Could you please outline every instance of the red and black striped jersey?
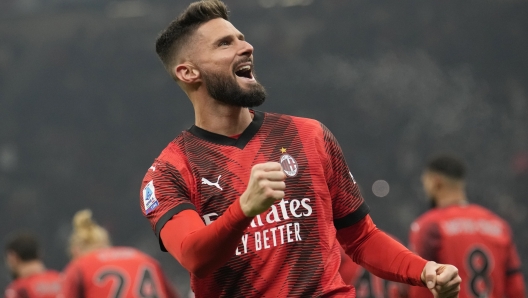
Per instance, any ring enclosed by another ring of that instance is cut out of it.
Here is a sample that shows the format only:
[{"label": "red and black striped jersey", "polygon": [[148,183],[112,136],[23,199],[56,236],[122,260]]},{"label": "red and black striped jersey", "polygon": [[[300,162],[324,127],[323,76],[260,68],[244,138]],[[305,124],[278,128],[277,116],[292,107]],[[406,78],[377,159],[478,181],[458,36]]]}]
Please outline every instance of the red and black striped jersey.
[{"label": "red and black striped jersey", "polygon": [[10,284],[6,289],[5,294],[5,298],[55,298],[60,290],[60,276],[59,272],[52,270],[47,270],[47,271],[22,278],[17,279]]},{"label": "red and black striped jersey", "polygon": [[64,271],[61,294],[57,298],[93,298],[110,297],[121,298],[146,297],[169,298],[177,298],[178,296],[162,271],[158,262],[151,257],[136,249],[128,247],[112,247],[93,251],[70,262]]},{"label": "red and black striped jersey", "polygon": [[285,197],[276,203],[266,212],[255,217],[248,227],[231,259],[222,267],[204,278],[191,277],[193,290],[198,297],[251,297],[260,296],[267,297],[320,296],[330,293],[349,293],[352,298],[354,290],[343,282],[338,271],[340,260],[339,244],[336,239],[336,229],[350,226],[364,217],[369,211],[349,170],[337,141],[328,129],[318,121],[291,116],[254,111],[253,121],[238,138],[231,138],[206,131],[195,126],[183,132],[165,148],[149,169],[143,180],[140,197],[141,208],[158,237],[165,223],[182,210],[193,209],[200,215],[206,225],[218,218],[246,189],[251,169],[254,164],[272,161],[280,162],[287,176]]},{"label": "red and black striped jersey", "polygon": [[[412,223],[410,234],[410,248],[424,258],[446,264],[451,264],[457,267],[462,280],[461,289],[459,294],[460,298],[473,297],[525,297],[522,281],[520,260],[513,242],[509,225],[501,218],[489,210],[474,204],[467,205],[454,205],[444,208],[436,208],[425,213]],[[434,297],[426,288],[411,287],[409,291],[410,297]],[[520,275],[516,278],[511,279],[514,275]],[[512,290],[517,292],[514,294],[510,294]]]}]

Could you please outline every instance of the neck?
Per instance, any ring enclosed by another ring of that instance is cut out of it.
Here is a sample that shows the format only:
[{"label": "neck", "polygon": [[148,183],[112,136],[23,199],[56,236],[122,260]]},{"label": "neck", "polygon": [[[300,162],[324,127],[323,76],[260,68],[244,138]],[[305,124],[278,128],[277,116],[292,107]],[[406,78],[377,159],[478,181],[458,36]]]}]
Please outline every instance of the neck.
[{"label": "neck", "polygon": [[195,125],[207,131],[226,136],[231,136],[240,134],[248,127],[252,120],[253,115],[250,113],[248,108],[235,107],[224,104],[213,99],[209,98],[209,100],[192,100],[195,111]]},{"label": "neck", "polygon": [[34,260],[32,261],[28,261],[23,263],[18,266],[18,275],[20,278],[24,278],[32,275],[44,272],[46,269],[42,261],[38,260]]},{"label": "neck", "polygon": [[437,200],[437,207],[442,208],[448,207],[454,205],[463,205],[467,204],[467,200],[466,196],[464,192],[459,190],[453,190],[451,191],[446,191],[441,194],[438,195]]}]

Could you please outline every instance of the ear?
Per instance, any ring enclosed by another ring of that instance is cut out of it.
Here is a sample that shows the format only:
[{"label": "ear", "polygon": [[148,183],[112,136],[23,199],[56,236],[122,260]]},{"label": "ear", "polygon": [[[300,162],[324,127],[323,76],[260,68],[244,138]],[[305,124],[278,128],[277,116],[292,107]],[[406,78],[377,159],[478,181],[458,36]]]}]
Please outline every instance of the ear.
[{"label": "ear", "polygon": [[180,81],[187,84],[191,84],[196,83],[201,81],[201,75],[198,69],[193,65],[189,63],[184,63],[176,65],[173,69],[173,73],[174,77],[178,79]]},{"label": "ear", "polygon": [[432,174],[432,186],[434,190],[438,190],[443,188],[445,184],[445,178],[440,175],[436,174]]},{"label": "ear", "polygon": [[20,260],[18,256],[12,251],[8,251],[6,254],[6,262],[9,268],[15,268],[19,262]]}]

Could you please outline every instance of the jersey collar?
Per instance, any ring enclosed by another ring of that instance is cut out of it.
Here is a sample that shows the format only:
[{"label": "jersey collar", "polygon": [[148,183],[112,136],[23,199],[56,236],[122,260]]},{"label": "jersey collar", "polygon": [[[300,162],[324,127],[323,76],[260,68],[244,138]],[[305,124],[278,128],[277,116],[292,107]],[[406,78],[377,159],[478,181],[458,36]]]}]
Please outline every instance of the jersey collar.
[{"label": "jersey collar", "polygon": [[243,132],[238,139],[231,138],[226,136],[207,131],[194,125],[187,130],[193,135],[206,141],[220,145],[233,146],[238,148],[243,149],[255,135],[259,130],[263,122],[265,117],[263,112],[254,110],[254,116],[252,121],[249,125]]}]

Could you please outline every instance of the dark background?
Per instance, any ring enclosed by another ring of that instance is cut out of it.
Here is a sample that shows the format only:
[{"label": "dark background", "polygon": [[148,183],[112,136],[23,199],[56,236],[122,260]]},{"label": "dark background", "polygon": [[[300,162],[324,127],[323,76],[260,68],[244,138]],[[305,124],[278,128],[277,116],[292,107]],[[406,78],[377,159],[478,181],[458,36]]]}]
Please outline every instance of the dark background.
[{"label": "dark background", "polygon": [[[352,172],[360,185],[378,226],[406,242],[409,224],[428,207],[419,180],[424,163],[435,152],[452,152],[465,159],[469,168],[468,188],[470,200],[492,209],[511,224],[527,277],[528,259],[527,200],[528,186],[528,2],[520,0],[461,1],[457,0],[406,0],[227,0],[233,22],[255,48],[256,73],[269,93],[268,101],[258,109],[319,119],[332,130],[340,142]],[[190,2],[185,1],[19,0],[2,0],[0,6],[0,239],[3,244],[11,233],[24,229],[34,230],[42,241],[47,266],[61,270],[68,261],[66,249],[73,213],[82,208],[91,208],[97,221],[110,231],[114,244],[136,246],[159,259],[182,294],[188,291],[188,275],[169,255],[158,251],[156,238],[139,210],[139,190],[141,179],[153,160],[174,137],[193,123],[193,111],[189,101],[165,72],[153,50],[156,35]],[[386,180],[391,187],[386,197],[375,197],[372,186],[376,180]],[[0,290],[10,281],[5,266],[0,278]]]}]

